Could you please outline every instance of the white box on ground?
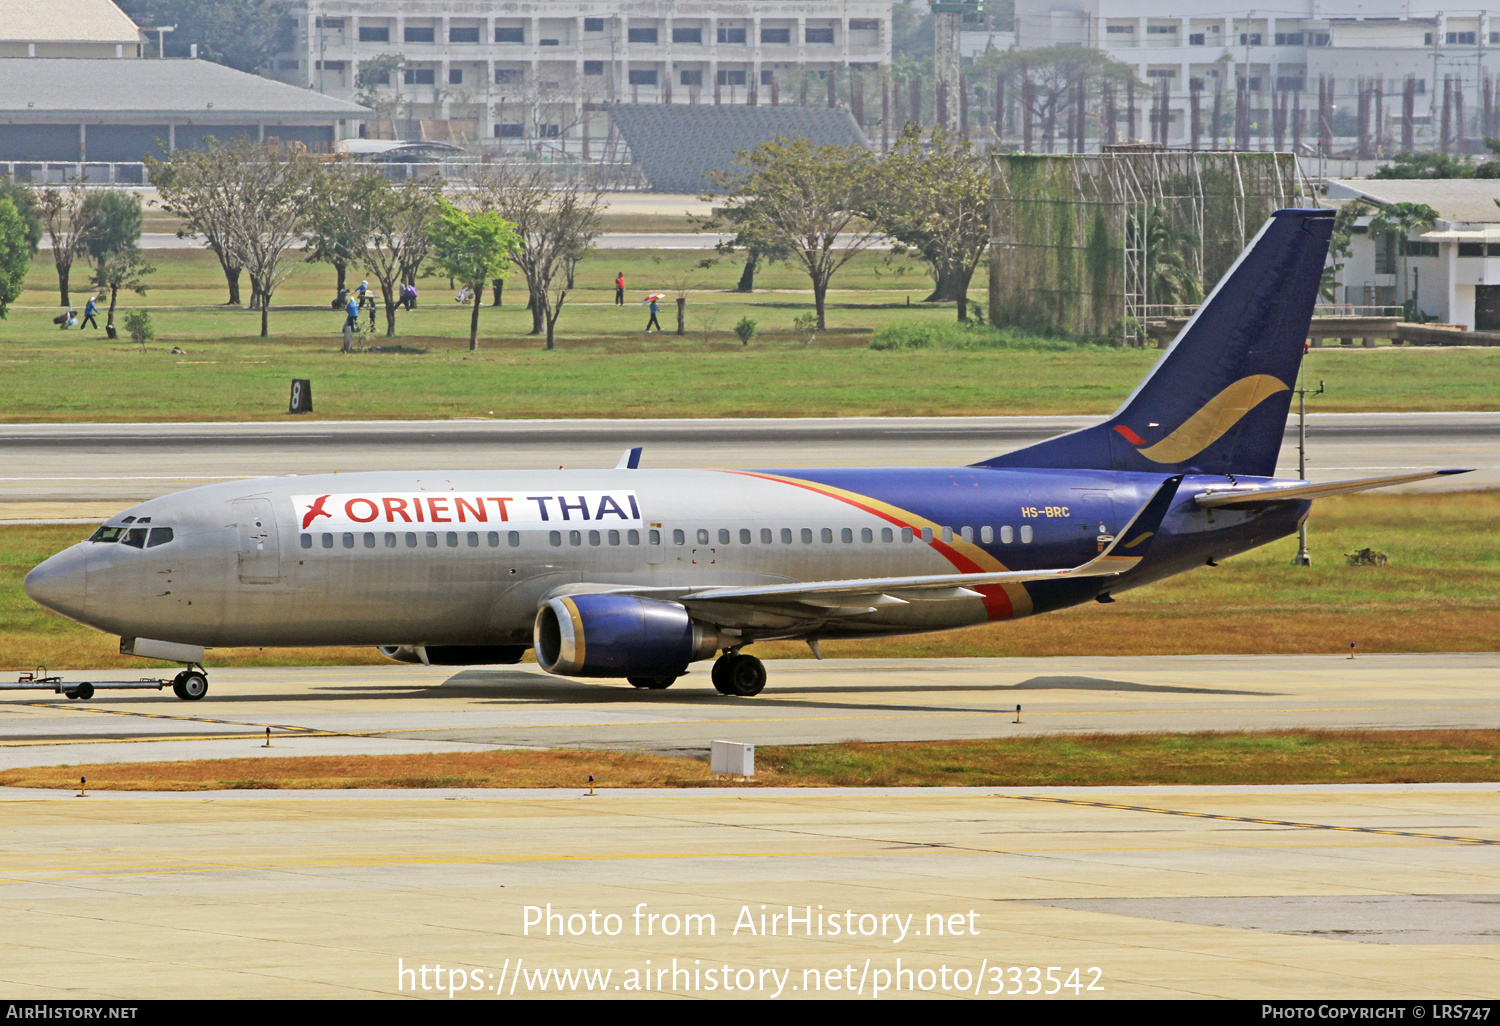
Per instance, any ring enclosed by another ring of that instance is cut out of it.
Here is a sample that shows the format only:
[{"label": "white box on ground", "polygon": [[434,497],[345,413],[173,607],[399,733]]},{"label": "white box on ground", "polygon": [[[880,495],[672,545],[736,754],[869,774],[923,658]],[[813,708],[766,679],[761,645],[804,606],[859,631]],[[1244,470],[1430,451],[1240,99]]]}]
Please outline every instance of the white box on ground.
[{"label": "white box on ground", "polygon": [[754,745],[715,740],[711,742],[711,755],[710,764],[712,773],[749,777],[754,775]]}]

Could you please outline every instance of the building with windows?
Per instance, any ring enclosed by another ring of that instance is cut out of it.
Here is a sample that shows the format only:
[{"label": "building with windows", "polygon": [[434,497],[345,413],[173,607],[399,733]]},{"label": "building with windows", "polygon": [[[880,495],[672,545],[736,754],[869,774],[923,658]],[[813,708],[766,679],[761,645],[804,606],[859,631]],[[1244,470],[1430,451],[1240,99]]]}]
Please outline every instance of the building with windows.
[{"label": "building with windows", "polygon": [[1402,118],[1412,122],[1417,149],[1445,143],[1441,125],[1446,124],[1448,147],[1463,150],[1482,149],[1483,117],[1496,115],[1487,99],[1500,72],[1500,10],[1449,10],[1426,0],[1296,0],[1273,9],[1247,7],[1242,0],[1016,0],[1016,40],[1024,48],[1064,45],[1095,47],[1134,67],[1142,82],[1167,87],[1169,116],[1167,144],[1188,141],[1191,94],[1196,86],[1207,107],[1214,92],[1228,93],[1230,107],[1239,88],[1246,90],[1257,130],[1273,121],[1280,102],[1308,113],[1308,138],[1317,138],[1311,115],[1318,110],[1320,83],[1333,94],[1328,106],[1333,136],[1354,136],[1358,119],[1367,119],[1366,132],[1376,150],[1402,148]]},{"label": "building with windows", "polygon": [[1396,234],[1371,234],[1369,215],[1357,219],[1351,238],[1351,253],[1338,277],[1343,288],[1341,300],[1355,306],[1398,306],[1411,299],[1429,320],[1462,325],[1471,330],[1500,332],[1500,207],[1496,206],[1497,181],[1464,179],[1390,180],[1329,180],[1327,198],[1338,203],[1361,202],[1368,211],[1398,203],[1427,204],[1439,213],[1435,226],[1415,229],[1403,237]]},{"label": "building with windows", "polygon": [[848,80],[890,65],[892,0],[717,0],[711,3],[644,0],[308,0],[296,9],[298,49],[277,58],[267,74],[333,97],[365,102],[375,108],[390,131],[407,136],[421,123],[458,125],[460,135],[493,140],[604,138],[608,124],[588,109],[611,103],[774,105],[824,103],[829,76],[848,96]]}]

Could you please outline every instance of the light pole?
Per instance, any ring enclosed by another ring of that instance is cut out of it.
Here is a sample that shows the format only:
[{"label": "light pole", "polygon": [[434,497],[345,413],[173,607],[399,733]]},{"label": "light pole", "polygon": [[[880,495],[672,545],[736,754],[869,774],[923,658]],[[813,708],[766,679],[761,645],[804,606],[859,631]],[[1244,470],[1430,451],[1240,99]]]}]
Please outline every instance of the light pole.
[{"label": "light pole", "polygon": [[[1324,382],[1320,380],[1318,388],[1314,390],[1302,387],[1295,390],[1299,400],[1299,479],[1306,480],[1306,396],[1322,394],[1325,390]],[[1293,561],[1294,566],[1311,567],[1311,561],[1307,545],[1307,534],[1306,517],[1299,523],[1299,549]]]}]

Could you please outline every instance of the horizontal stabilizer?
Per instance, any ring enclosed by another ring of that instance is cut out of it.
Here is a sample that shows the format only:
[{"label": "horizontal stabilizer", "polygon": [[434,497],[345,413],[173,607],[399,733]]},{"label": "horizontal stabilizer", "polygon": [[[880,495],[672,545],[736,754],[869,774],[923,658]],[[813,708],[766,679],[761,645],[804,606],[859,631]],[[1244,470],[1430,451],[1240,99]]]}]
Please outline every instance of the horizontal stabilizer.
[{"label": "horizontal stabilizer", "polygon": [[1237,509],[1258,507],[1286,501],[1307,500],[1385,487],[1470,472],[1471,469],[1453,469],[1313,484],[1257,486],[1240,486],[1206,491],[1195,496],[1194,500],[1200,507]]},{"label": "horizontal stabilizer", "polygon": [[[912,600],[912,593],[928,590],[963,591],[979,586],[1084,577],[1117,576],[1133,568],[1141,561],[1172,503],[1183,477],[1170,477],[1103,551],[1091,561],[1074,568],[948,574],[796,583],[738,587],[713,587],[687,593],[677,597],[683,603],[728,602],[761,605],[788,601],[839,608],[853,607],[864,613],[883,605],[897,604],[892,599]],[[849,601],[828,602],[836,596]]]}]

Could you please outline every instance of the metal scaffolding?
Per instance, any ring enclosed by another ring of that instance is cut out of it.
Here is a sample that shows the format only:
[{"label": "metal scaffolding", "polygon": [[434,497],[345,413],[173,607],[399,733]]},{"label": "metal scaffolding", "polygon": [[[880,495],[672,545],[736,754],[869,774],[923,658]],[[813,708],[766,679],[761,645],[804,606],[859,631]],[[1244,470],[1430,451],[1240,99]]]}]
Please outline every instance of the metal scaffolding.
[{"label": "metal scaffolding", "polygon": [[1161,268],[1170,263],[1181,275],[1191,275],[1207,295],[1274,209],[1313,203],[1311,191],[1292,154],[1142,150],[1091,155],[997,154],[992,165],[990,284],[989,300],[992,323],[1097,337],[1114,337],[1134,345],[1144,340],[1146,319],[1165,314]]}]

